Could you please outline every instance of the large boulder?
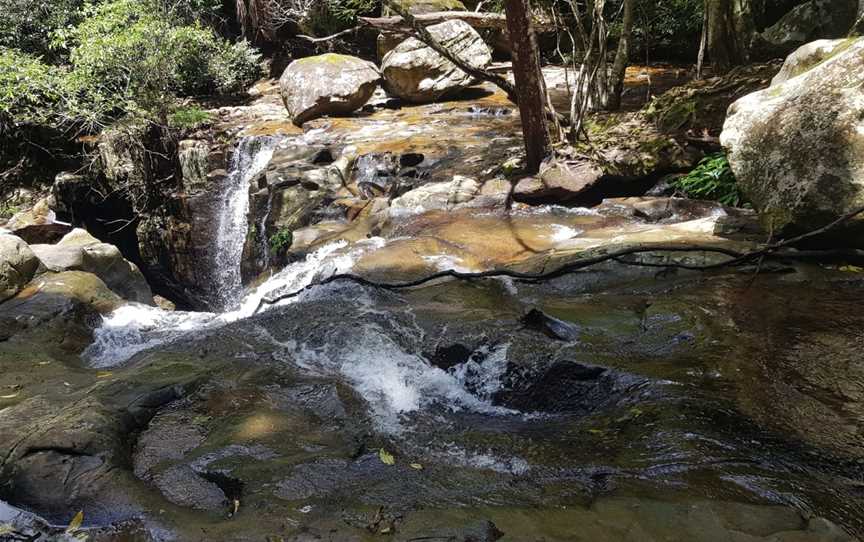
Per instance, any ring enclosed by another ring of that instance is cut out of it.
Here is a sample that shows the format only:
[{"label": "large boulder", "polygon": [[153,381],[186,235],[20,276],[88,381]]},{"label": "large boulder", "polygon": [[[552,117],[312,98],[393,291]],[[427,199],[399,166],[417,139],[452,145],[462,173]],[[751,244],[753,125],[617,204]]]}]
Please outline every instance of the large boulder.
[{"label": "large boulder", "polygon": [[[422,103],[435,101],[446,95],[455,93],[471,85],[474,79],[419,40],[415,38],[408,38],[387,54],[382,61],[382,71],[388,92],[409,102]],[[453,20],[428,27],[430,34],[442,45],[470,65],[479,68],[486,68],[492,61],[491,50],[484,42],[478,32],[462,20]]]},{"label": "large boulder", "polygon": [[[776,233],[806,232],[820,228],[864,204],[864,39],[858,39],[840,51],[799,75],[767,89],[744,97],[731,106],[721,139],[728,152],[731,166],[744,193],[759,211],[766,228]],[[860,217],[844,231],[848,234],[843,241],[863,245],[861,237],[851,239],[853,233],[864,225],[864,219]]]},{"label": "large boulder", "polygon": [[799,5],[790,11],[774,25],[768,28],[761,34],[761,38],[768,51],[781,54],[785,54],[799,46],[817,39],[824,38],[834,39],[846,36],[856,19],[856,13],[858,4],[858,0],[810,0]]},{"label": "large boulder", "polygon": [[779,85],[812,69],[824,61],[841,52],[853,44],[855,40],[846,39],[836,40],[826,40],[813,41],[800,47],[787,57],[780,71],[771,81],[772,86]]},{"label": "large boulder", "polygon": [[[459,0],[402,0],[399,4],[412,15],[419,15],[437,12],[450,11],[467,11],[466,6]],[[404,39],[402,35],[391,32],[381,32],[377,40],[377,47],[378,59],[381,60]],[[386,16],[397,15],[386,4],[382,8],[382,16]]]},{"label": "large boulder", "polygon": [[299,126],[308,121],[324,115],[341,115],[348,114],[362,107],[372,97],[380,79],[380,74],[374,64],[351,56],[330,53],[296,60],[287,67],[280,80],[280,87],[283,101],[294,123]]},{"label": "large boulder", "polygon": [[30,208],[16,213],[3,227],[29,244],[40,243],[53,243],[58,241],[66,234],[72,230],[72,226],[66,223],[56,222],[56,215],[50,206],[51,202],[48,198],[43,198]]},{"label": "large boulder", "polygon": [[39,266],[39,260],[27,244],[17,236],[2,233],[0,237],[0,303],[18,293],[33,277]]},{"label": "large boulder", "polygon": [[153,295],[143,275],[135,264],[125,260],[116,246],[101,242],[82,229],[77,229],[67,234],[57,245],[32,245],[31,249],[48,270],[57,273],[68,271],[83,271],[96,275],[113,291],[126,300],[153,305]]}]

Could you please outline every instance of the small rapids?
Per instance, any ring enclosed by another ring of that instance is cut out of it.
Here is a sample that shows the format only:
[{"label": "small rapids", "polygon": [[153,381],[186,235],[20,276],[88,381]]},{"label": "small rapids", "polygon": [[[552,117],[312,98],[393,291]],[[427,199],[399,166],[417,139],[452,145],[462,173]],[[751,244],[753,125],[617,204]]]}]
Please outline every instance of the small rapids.
[{"label": "small rapids", "polygon": [[471,358],[449,370],[436,367],[421,355],[409,351],[395,341],[387,331],[374,324],[365,324],[356,335],[356,341],[324,345],[314,349],[304,344],[290,344],[284,345],[293,359],[303,368],[316,374],[334,374],[344,376],[369,404],[380,429],[387,432],[399,432],[404,429],[400,422],[402,415],[428,408],[440,407],[450,412],[468,411],[483,414],[516,414],[513,410],[494,405],[492,399],[501,386],[507,363],[508,344],[504,343],[480,352],[482,363]]},{"label": "small rapids", "polygon": [[[345,242],[339,242],[328,245],[316,251],[303,260],[290,265],[241,297],[236,309],[221,313],[172,311],[135,303],[125,305],[103,319],[101,326],[94,331],[94,341],[82,355],[92,366],[101,368],[113,366],[123,363],[139,352],[173,341],[194,331],[218,327],[254,315],[263,299],[286,293],[300,290],[312,283],[322,270],[332,273],[342,273],[348,271],[358,256],[380,241],[374,239],[360,244],[350,251],[345,251]],[[262,310],[293,301],[286,300],[277,304],[263,306]]]}]

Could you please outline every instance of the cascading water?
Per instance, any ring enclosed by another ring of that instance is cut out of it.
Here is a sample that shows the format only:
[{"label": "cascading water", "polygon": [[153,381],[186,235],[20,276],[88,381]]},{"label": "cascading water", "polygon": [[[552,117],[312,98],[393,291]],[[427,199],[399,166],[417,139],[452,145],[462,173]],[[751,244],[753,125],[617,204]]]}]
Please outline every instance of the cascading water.
[{"label": "cascading water", "polygon": [[134,303],[127,304],[105,317],[101,325],[94,333],[94,341],[82,355],[93,367],[107,367],[120,364],[139,352],[177,339],[193,331],[221,326],[253,315],[263,299],[286,292],[299,290],[310,284],[324,269],[329,273],[341,273],[349,271],[357,257],[370,248],[381,245],[378,239],[372,239],[346,251],[344,242],[330,244],[309,255],[306,259],[290,265],[244,296],[238,296],[239,303],[231,301],[236,309],[222,313],[167,311],[155,307]]},{"label": "cascading water", "polygon": [[213,252],[214,305],[223,310],[231,308],[238,300],[243,288],[240,266],[248,230],[248,221],[250,182],[254,176],[259,174],[269,164],[279,140],[272,137],[246,137],[239,142],[233,156],[223,201],[221,205]]}]

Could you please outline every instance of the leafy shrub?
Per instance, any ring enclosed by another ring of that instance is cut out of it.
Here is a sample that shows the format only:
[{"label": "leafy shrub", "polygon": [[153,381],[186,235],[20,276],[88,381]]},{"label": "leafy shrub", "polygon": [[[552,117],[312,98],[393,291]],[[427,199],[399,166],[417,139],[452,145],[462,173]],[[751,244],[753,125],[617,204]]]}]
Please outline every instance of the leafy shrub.
[{"label": "leafy shrub", "polygon": [[744,200],[726,156],[722,153],[717,153],[708,156],[701,160],[697,167],[688,174],[677,179],[672,183],[673,187],[691,198],[717,201],[728,206],[740,206]]},{"label": "leafy shrub", "polygon": [[14,47],[25,52],[50,57],[59,56],[54,45],[54,33],[59,30],[77,22],[84,0],[1,0],[0,5],[0,47]]},{"label": "leafy shrub", "polygon": [[212,117],[211,113],[197,106],[180,107],[175,110],[169,115],[168,119],[170,127],[183,130],[193,130],[212,121]]},{"label": "leafy shrub", "polygon": [[66,93],[64,74],[60,69],[46,64],[35,56],[13,49],[0,47],[0,113],[5,113],[17,122],[38,123],[50,123],[54,120],[51,113],[61,106]]},{"label": "leafy shrub", "polygon": [[281,229],[269,239],[269,243],[271,251],[276,254],[281,254],[290,247],[293,242],[293,233],[290,229],[285,228]]},{"label": "leafy shrub", "polygon": [[260,73],[260,55],[245,43],[232,45],[217,37],[212,31],[201,26],[177,25],[149,3],[136,0],[116,0],[112,2],[89,7],[85,20],[73,30],[75,44],[71,57],[73,71],[99,84],[107,91],[125,95],[140,102],[148,108],[165,101],[165,94],[193,95],[236,92],[253,82]]}]

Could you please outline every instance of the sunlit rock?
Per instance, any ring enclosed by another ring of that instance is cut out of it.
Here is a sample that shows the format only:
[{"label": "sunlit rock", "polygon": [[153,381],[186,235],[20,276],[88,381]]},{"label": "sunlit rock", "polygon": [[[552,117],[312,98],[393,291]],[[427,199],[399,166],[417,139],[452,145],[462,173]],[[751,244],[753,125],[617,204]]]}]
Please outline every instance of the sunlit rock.
[{"label": "sunlit rock", "polygon": [[377,69],[372,63],[350,56],[330,53],[318,56],[299,59],[290,64],[281,77],[280,84],[282,99],[294,123],[299,126],[312,119],[326,115],[341,115],[353,112],[365,105],[374,92],[380,79],[380,75]]},{"label": "sunlit rock", "polygon": [[[415,38],[409,38],[388,53],[382,60],[382,71],[388,92],[409,102],[422,103],[435,101],[445,96],[459,91],[471,85],[474,79],[419,40]],[[484,68],[492,62],[491,52],[477,31],[462,20],[452,20],[426,28],[441,45],[475,68]]]}]

